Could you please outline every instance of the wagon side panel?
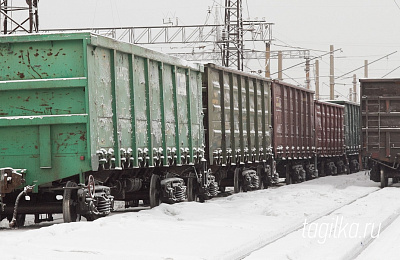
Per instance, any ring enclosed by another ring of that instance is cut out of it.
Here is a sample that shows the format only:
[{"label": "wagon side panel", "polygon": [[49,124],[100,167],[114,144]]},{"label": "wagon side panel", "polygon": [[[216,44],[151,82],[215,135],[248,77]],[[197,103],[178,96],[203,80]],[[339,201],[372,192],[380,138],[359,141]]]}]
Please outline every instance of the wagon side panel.
[{"label": "wagon side panel", "polygon": [[344,129],[343,131],[344,123],[344,106],[339,105],[327,102],[315,101],[316,125],[317,147],[317,152],[318,156],[327,157],[338,157],[344,155]]},{"label": "wagon side panel", "polygon": [[86,56],[86,35],[81,35],[77,37],[63,37],[59,35],[54,35],[49,37],[37,35],[36,42],[25,36],[17,37],[3,37],[0,42],[0,55],[2,56],[0,82],[0,124],[1,144],[0,155],[1,167],[23,168],[27,169],[26,184],[36,184],[35,190],[40,185],[59,179],[65,178],[90,169],[90,159],[87,144],[88,139],[87,128],[88,115],[87,110],[87,76],[85,54]]},{"label": "wagon side panel", "polygon": [[203,79],[203,99],[207,101],[203,105],[205,109],[205,123],[208,127],[206,136],[208,146],[209,146],[207,154],[208,160],[211,165],[232,165],[256,162],[266,159],[264,151],[271,147],[270,130],[271,119],[270,96],[270,85],[269,80],[250,74],[222,67],[212,64],[208,64],[205,69],[205,73]]},{"label": "wagon side panel", "polygon": [[272,96],[273,100],[272,104],[273,108],[273,144],[274,153],[278,159],[285,159],[289,158],[300,159],[311,158],[313,155],[313,147],[315,146],[314,133],[314,111],[313,92],[302,88],[278,81],[274,81],[272,88],[273,92]]}]

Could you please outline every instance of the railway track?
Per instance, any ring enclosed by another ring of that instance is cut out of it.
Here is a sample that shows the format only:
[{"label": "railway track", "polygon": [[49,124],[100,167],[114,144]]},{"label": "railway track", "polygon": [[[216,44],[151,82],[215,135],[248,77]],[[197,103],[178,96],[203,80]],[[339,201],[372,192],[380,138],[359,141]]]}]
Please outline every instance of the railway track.
[{"label": "railway track", "polygon": [[[90,224],[58,225],[44,229],[26,233],[26,237],[35,237],[35,232],[45,238],[51,238],[56,234],[67,240],[91,229],[98,237],[106,230],[112,230],[116,237],[134,232],[140,233],[143,237],[130,240],[138,249],[134,256],[170,257],[176,259],[212,259],[281,259],[327,259],[326,255],[317,256],[313,255],[305,257],[301,254],[313,254],[314,249],[326,246],[316,243],[317,238],[307,240],[301,237],[305,216],[309,226],[332,222],[333,216],[343,216],[351,221],[360,221],[360,215],[347,213],[360,212],[362,217],[368,218],[375,223],[382,222],[380,232],[385,233],[398,216],[400,209],[400,203],[394,200],[400,195],[400,189],[391,187],[382,189],[365,182],[366,178],[365,173],[358,173],[356,177],[346,175],[339,177],[321,178],[308,183],[293,185],[279,189],[236,194],[229,197],[229,191],[205,204],[188,203],[173,205],[164,205],[149,211],[142,207],[142,213],[122,215],[121,213],[137,211],[141,209],[133,208],[114,212],[109,222],[107,217]],[[335,250],[343,255],[334,258],[354,259],[366,249],[373,239],[362,239],[363,248],[353,241],[350,247],[346,247],[341,240],[327,239],[327,244],[338,244],[346,249]],[[47,222],[14,230],[1,230],[14,239],[23,231],[51,225]],[[150,252],[148,242],[149,237],[155,243],[161,242],[160,238],[167,234],[171,237],[156,253]],[[198,247],[205,239],[202,234],[208,234],[208,251]],[[92,250],[104,255],[109,253],[101,247],[92,245]],[[49,252],[63,247],[63,242],[51,244]],[[175,251],[173,245],[177,243],[183,245],[184,251]],[[383,209],[390,208],[392,212],[375,208],[381,202]],[[62,215],[54,216],[56,221],[62,222]],[[333,251],[329,248],[321,253],[325,254]],[[192,237],[195,232],[200,237]],[[73,250],[83,250],[81,246]],[[270,252],[278,253],[277,257]],[[122,245],[127,241],[121,240]],[[70,250],[64,248],[62,252]],[[264,249],[268,253],[261,253]],[[370,210],[366,211],[369,205]]]},{"label": "railway track", "polygon": [[[363,252],[367,250],[372,243],[377,239],[375,238],[370,238],[365,245],[361,250],[358,250],[352,253],[355,253],[348,259],[357,259]],[[388,219],[388,221],[386,221],[384,225],[380,231],[380,235],[385,231],[397,220],[398,220],[400,215],[398,215],[393,218]]]},{"label": "railway track", "polygon": [[[40,223],[35,223],[34,220],[34,216],[32,215],[27,215],[26,218],[25,225],[21,227],[18,227],[18,230],[28,230],[39,229],[39,228],[51,226],[55,224],[60,224],[64,223],[62,214],[52,214],[53,220],[54,221],[48,222],[45,221]],[[120,207],[116,210],[110,213],[110,216],[118,214],[126,213],[131,212],[138,212],[142,210],[147,210],[151,208],[148,206],[143,206],[132,208],[127,208],[125,209],[121,207]],[[0,226],[0,231],[12,230],[14,230],[9,228],[8,224],[9,223],[5,220],[4,219]],[[81,220],[82,221],[86,221],[86,220],[83,216]]]},{"label": "railway track", "polygon": [[[379,215],[376,210],[365,213],[365,218],[371,217],[371,224],[373,224],[369,234],[364,229],[364,234],[359,235],[356,233],[354,238],[353,245],[346,248],[340,247],[344,239],[349,239],[351,234],[346,234],[346,237],[340,236],[335,237],[338,233],[338,223],[342,227],[344,219],[360,226],[357,222],[359,218],[352,216],[355,214],[347,214],[350,212],[363,212],[359,209],[370,204],[372,208],[374,204],[370,203],[371,199],[377,201],[387,193],[400,193],[397,188],[395,192],[389,188],[372,191],[369,193],[352,200],[347,203],[316,216],[312,219],[307,220],[307,224],[303,223],[294,227],[288,231],[273,239],[261,245],[258,249],[252,250],[235,259],[247,259],[245,260],[258,259],[265,252],[270,252],[275,250],[283,245],[290,245],[295,247],[291,252],[296,252],[296,259],[315,259],[308,254],[313,250],[313,245],[324,248],[328,253],[333,248],[332,244],[336,243],[341,255],[335,256],[338,259],[356,259],[361,253],[367,249],[369,245],[395,221],[399,218],[400,207],[399,203],[390,205],[390,202],[386,202],[387,206],[386,212],[375,219],[372,217],[376,214]],[[319,234],[320,228],[323,224],[326,228],[330,227],[328,237],[322,238]],[[291,259],[291,255],[281,252],[272,258],[286,258]],[[312,238],[307,237],[307,231],[306,227],[313,227],[312,234]],[[294,246],[292,241],[298,241]]]},{"label": "railway track", "polygon": [[379,239],[375,239],[371,241],[367,244],[365,248],[356,255],[355,260],[364,260],[385,259],[398,259],[397,254],[393,254],[392,248],[397,248],[399,242],[399,238],[398,231],[400,227],[400,218],[398,217],[393,219],[389,224],[380,234]]},{"label": "railway track", "polygon": [[[281,235],[273,239],[262,245],[258,248],[246,253],[241,256],[237,258],[238,260],[243,259],[247,257],[254,252],[255,252],[272,244],[287,237],[292,234],[300,230],[304,227],[304,224],[302,223],[281,234]],[[320,215],[316,216],[309,221],[308,223],[310,224],[315,222],[322,218],[327,216],[338,210],[355,202],[362,198],[368,196],[372,193],[379,191],[377,190],[376,190],[352,200],[349,202],[333,209],[331,209],[326,212],[321,213]]]},{"label": "railway track", "polygon": [[[43,227],[47,227],[56,224],[63,224],[63,218],[62,214],[53,214],[53,221],[49,222],[45,221],[40,223],[34,223],[34,215],[27,215],[25,225],[21,227],[18,227],[18,230],[22,231],[38,229]],[[138,207],[124,208],[124,203],[117,201],[116,204],[115,210],[110,213],[110,216],[120,214],[131,212],[137,212],[150,209],[150,206],[142,206],[144,205]],[[259,248],[248,253],[240,258],[240,259],[254,251],[255,251],[274,242],[291,233],[292,233],[301,228],[301,226],[296,226],[296,227],[267,243]],[[217,196],[210,200],[217,200],[226,197],[230,196],[234,193],[233,187],[228,189],[224,192],[220,192]],[[358,199],[358,198],[342,206],[334,209],[327,212],[322,215],[313,218],[313,222],[314,221],[327,215],[334,211],[351,203]],[[2,220],[4,221],[0,225],[0,231],[4,232],[7,230],[11,231],[14,229],[10,229],[6,220]],[[273,186],[267,188],[269,189],[277,189],[283,186],[287,186],[282,179],[281,182]],[[82,217],[81,221],[86,221],[86,219]],[[361,198],[365,196],[359,197]]]},{"label": "railway track", "polygon": [[[47,227],[55,224],[59,224],[63,223],[63,218],[62,214],[53,214],[53,221],[49,222],[44,221],[40,223],[34,223],[34,215],[27,215],[26,218],[25,225],[21,227],[18,227],[18,231],[38,229],[43,227]],[[120,214],[131,212],[138,212],[144,210],[149,210],[151,206],[146,206],[142,205],[138,207],[124,208],[124,202],[116,201],[115,203],[116,205],[115,210],[110,213],[110,216]],[[213,199],[223,198],[229,196],[233,194],[233,187],[232,189],[228,189],[224,192],[222,192],[217,196]],[[13,230],[9,228],[9,224],[5,218],[0,224],[0,231]],[[86,221],[86,219],[82,217],[81,221]],[[272,188],[277,188],[278,186],[274,187]]]}]

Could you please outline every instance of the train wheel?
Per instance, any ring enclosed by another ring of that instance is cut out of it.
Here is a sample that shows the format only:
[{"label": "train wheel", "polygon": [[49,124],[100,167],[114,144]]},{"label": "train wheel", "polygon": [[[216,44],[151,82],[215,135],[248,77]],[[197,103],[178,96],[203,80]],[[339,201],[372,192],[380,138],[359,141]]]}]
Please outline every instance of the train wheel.
[{"label": "train wheel", "polygon": [[152,175],[150,182],[150,193],[149,191],[150,199],[150,207],[153,208],[161,204],[161,184],[159,175],[153,174]]},{"label": "train wheel", "polygon": [[187,200],[190,201],[197,201],[197,197],[195,185],[196,176],[194,174],[190,174],[189,178],[187,180]]},{"label": "train wheel", "polygon": [[238,193],[242,190],[240,178],[241,171],[240,168],[236,168],[234,172],[234,193]]},{"label": "train wheel", "polygon": [[63,219],[65,223],[80,221],[80,216],[77,212],[76,207],[76,190],[74,189],[68,189],[72,187],[77,187],[77,183],[70,181],[69,180],[66,184],[66,188],[64,191],[62,207],[63,207]]},{"label": "train wheel", "polygon": [[380,179],[381,183],[380,187],[383,188],[388,186],[388,178],[386,177],[385,176],[384,170],[382,168],[380,171]]}]

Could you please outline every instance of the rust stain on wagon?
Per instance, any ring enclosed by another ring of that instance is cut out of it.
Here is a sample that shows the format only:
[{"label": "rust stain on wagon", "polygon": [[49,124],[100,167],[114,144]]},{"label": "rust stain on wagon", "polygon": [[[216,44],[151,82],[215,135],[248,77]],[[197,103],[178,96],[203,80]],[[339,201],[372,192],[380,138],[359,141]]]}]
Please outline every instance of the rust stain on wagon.
[{"label": "rust stain on wagon", "polygon": [[85,141],[86,141],[86,135],[84,133],[80,136],[80,140]]},{"label": "rust stain on wagon", "polygon": [[63,49],[64,48],[60,48],[59,51],[53,56],[58,56]]},{"label": "rust stain on wagon", "polygon": [[24,73],[18,72],[17,74],[21,79],[25,78],[25,74]]}]

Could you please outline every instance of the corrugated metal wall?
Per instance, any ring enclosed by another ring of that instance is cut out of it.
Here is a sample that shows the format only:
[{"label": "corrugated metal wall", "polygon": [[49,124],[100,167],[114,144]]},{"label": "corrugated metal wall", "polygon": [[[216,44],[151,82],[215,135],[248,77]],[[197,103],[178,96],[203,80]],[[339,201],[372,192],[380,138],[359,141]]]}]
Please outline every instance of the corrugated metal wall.
[{"label": "corrugated metal wall", "polygon": [[345,154],[344,145],[344,106],[339,105],[331,103],[319,101],[315,101],[315,108],[316,114],[315,118],[316,122],[316,137],[317,155],[323,157],[328,157],[341,156]]},{"label": "corrugated metal wall", "polygon": [[301,159],[312,158],[314,154],[314,149],[315,145],[314,140],[314,99],[314,92],[312,91],[279,81],[274,81],[272,85],[273,100],[272,104],[273,108],[273,116],[274,136],[273,147],[275,155],[277,159]]},{"label": "corrugated metal wall", "polygon": [[221,165],[247,163],[265,161],[271,150],[271,99],[270,80],[251,74],[229,69],[211,64],[205,65],[205,72],[203,78],[203,96],[205,112],[206,142],[208,149],[206,153],[210,165]]}]

